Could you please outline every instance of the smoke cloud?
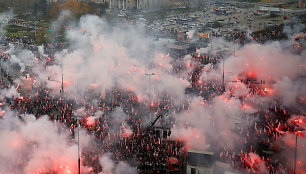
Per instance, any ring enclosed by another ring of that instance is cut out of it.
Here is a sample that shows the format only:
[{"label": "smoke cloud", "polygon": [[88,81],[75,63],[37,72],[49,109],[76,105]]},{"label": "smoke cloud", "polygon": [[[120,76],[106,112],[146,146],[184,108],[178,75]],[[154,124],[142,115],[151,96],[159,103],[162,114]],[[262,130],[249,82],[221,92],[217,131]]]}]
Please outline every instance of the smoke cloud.
[{"label": "smoke cloud", "polygon": [[13,11],[11,10],[7,11],[6,11],[2,13],[0,13],[0,35],[1,36],[0,39],[2,37],[1,35],[3,35],[6,31],[5,32],[5,27],[8,25],[9,21],[13,19],[14,17]]},{"label": "smoke cloud", "polygon": [[[68,172],[77,172],[77,146],[74,142],[69,142],[68,133],[62,127],[62,125],[56,122],[52,123],[47,116],[41,117],[40,119],[36,119],[33,115],[22,115],[22,120],[19,119],[14,112],[7,111],[4,115],[0,122],[0,136],[3,141],[0,144],[0,157],[1,161],[0,168],[0,173],[40,173],[55,172],[59,173]],[[83,133],[80,137],[81,144],[80,145],[82,148],[88,145],[89,140]],[[82,166],[82,170],[87,172],[91,169]]]},{"label": "smoke cloud", "polygon": [[[53,76],[54,80],[61,81],[61,67],[61,63],[63,64],[64,78],[64,85],[67,92],[67,96],[74,96],[79,94],[79,90],[94,86],[102,91],[115,87],[123,89],[133,90],[140,98],[148,99],[150,91],[153,96],[160,92],[169,92],[180,98],[184,97],[184,89],[188,86],[188,81],[171,75],[172,66],[170,63],[172,58],[159,54],[148,55],[152,41],[149,37],[132,27],[125,29],[111,26],[104,20],[96,16],[87,15],[82,17],[77,27],[67,31],[67,38],[71,45],[69,51],[56,54],[58,65],[50,66],[44,69],[48,75],[42,71],[40,79],[45,79],[45,76]],[[155,75],[150,78],[144,74],[153,72]]]}]

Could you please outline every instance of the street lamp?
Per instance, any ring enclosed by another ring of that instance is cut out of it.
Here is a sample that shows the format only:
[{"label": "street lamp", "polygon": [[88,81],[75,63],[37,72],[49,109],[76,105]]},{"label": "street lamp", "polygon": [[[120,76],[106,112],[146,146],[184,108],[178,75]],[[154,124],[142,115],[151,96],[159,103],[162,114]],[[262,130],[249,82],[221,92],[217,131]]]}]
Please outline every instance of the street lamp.
[{"label": "street lamp", "polygon": [[225,79],[224,72],[225,74],[224,69],[224,60],[221,62],[223,62],[223,66],[222,75],[222,80],[223,88],[223,92],[225,92]]},{"label": "street lamp", "polygon": [[[223,90],[222,88],[223,92],[225,92],[225,69],[224,71],[225,67],[224,62],[225,61],[223,58],[222,65],[222,84],[223,88],[222,86]],[[234,82],[232,81],[226,81],[229,82]],[[229,73],[233,73],[231,72],[226,72]]]},{"label": "street lamp", "polygon": [[[80,153],[79,140],[79,134],[80,126],[80,122],[78,125],[78,173],[80,174],[81,173],[80,164]],[[78,118],[79,118],[79,117],[78,116]],[[78,121],[79,121],[79,120],[78,119]]]},{"label": "street lamp", "polygon": [[68,53],[67,49],[65,49],[62,51],[61,60],[61,90],[63,94],[64,92],[64,78],[63,65],[64,67],[63,62],[63,57],[66,56],[67,52]]},{"label": "street lamp", "polygon": [[78,124],[78,142],[77,140],[78,144],[78,174],[81,174],[81,167],[80,163],[81,165],[80,160],[80,153],[79,138],[80,124],[81,117],[79,116],[75,116],[76,119],[77,117],[78,122],[77,126]]},{"label": "street lamp", "polygon": [[64,93],[63,79],[63,75],[62,77],[62,82],[58,81],[59,80],[54,80],[49,77],[48,78],[49,82],[50,81],[58,82],[61,86],[61,88],[60,93]]},{"label": "street lamp", "polygon": [[63,63],[61,66],[62,75],[61,82],[61,92],[64,93],[64,89],[63,78],[64,80],[63,71]]},{"label": "street lamp", "polygon": [[57,80],[54,80],[49,77],[48,78],[49,81],[53,81],[58,82],[61,86],[61,88],[60,93],[64,93],[64,79],[63,64],[63,58],[67,53],[66,49],[65,51],[64,49],[61,56],[61,65],[60,63],[61,69],[61,82]]},{"label": "street lamp", "polygon": [[61,85],[62,93],[64,93],[64,86],[63,82],[64,78],[63,71],[63,56],[67,55],[66,54],[66,53],[65,51],[61,57],[61,77],[62,75],[61,81],[62,79]]},{"label": "street lamp", "polygon": [[[145,73],[146,76],[149,76],[149,96],[150,106],[151,104],[151,99],[152,101],[151,92],[151,76],[154,76],[156,74],[154,73]],[[150,122],[152,119],[152,115],[150,112]]]},{"label": "street lamp", "polygon": [[146,76],[149,76],[149,96],[151,100],[151,76],[156,74],[154,73],[145,73]]},{"label": "street lamp", "polygon": [[304,128],[300,128],[300,126],[299,125],[295,123],[294,125],[290,125],[291,127],[294,126],[294,129],[296,136],[295,150],[295,154],[294,167],[294,173],[292,174],[296,174],[296,165],[297,151],[297,145],[298,135],[298,131],[304,131],[305,129]]}]

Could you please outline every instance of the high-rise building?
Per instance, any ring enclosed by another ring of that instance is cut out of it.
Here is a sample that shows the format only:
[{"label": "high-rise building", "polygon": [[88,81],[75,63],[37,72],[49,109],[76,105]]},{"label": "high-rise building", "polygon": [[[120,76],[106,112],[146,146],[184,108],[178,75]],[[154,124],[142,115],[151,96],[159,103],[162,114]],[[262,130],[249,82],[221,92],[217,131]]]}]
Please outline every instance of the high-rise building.
[{"label": "high-rise building", "polygon": [[109,8],[116,9],[151,9],[163,7],[168,6],[172,3],[173,0],[104,0],[109,4]]},{"label": "high-rise building", "polygon": [[266,3],[275,3],[288,2],[293,1],[291,0],[261,0],[261,2]]},{"label": "high-rise building", "polygon": [[106,0],[106,1],[111,9],[130,9],[134,7],[135,5],[134,0]]},{"label": "high-rise building", "polygon": [[299,6],[300,8],[304,8],[304,0],[299,0]]},{"label": "high-rise building", "polygon": [[[113,9],[125,9],[129,10],[134,9],[154,9],[164,7],[169,7],[176,3],[181,1],[184,2],[187,0],[75,0],[77,1],[81,1],[86,2],[84,1],[91,2],[102,3],[106,3],[108,4],[108,8]],[[63,2],[68,0],[48,0],[49,3],[54,2]],[[191,1],[193,0],[188,0]]]}]

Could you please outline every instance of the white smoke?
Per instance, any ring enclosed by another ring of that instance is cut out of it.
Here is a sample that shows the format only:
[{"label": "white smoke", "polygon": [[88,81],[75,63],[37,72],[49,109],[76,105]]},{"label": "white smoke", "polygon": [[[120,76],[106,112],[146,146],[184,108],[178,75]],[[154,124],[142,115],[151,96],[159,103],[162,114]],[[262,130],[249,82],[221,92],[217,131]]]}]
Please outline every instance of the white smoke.
[{"label": "white smoke", "polygon": [[8,24],[10,20],[11,21],[14,17],[13,11],[11,10],[7,11],[6,11],[2,13],[0,13],[0,36],[2,36],[6,31],[5,32],[5,28]]},{"label": "white smoke", "polygon": [[282,46],[279,42],[273,42],[263,45],[253,43],[246,45],[237,51],[237,57],[232,56],[225,60],[225,72],[232,72],[233,75],[229,74],[228,76],[238,75],[242,73],[253,73],[260,80],[264,80],[267,82],[272,81],[273,82],[280,80],[286,76],[294,81],[298,76],[306,76],[304,69],[301,65],[303,64],[305,60],[302,55],[297,55],[293,54],[284,48]]},{"label": "white smoke", "polygon": [[[68,142],[68,133],[59,131],[60,124],[59,126],[55,121],[55,125],[45,116],[37,119],[32,115],[23,115],[22,117],[24,121],[22,121],[12,112],[7,111],[4,115],[4,118],[0,120],[0,136],[3,141],[0,144],[0,157],[1,161],[0,168],[0,173],[37,173],[55,172],[59,173],[66,172],[77,172],[77,145],[74,143]],[[88,145],[89,140],[83,133],[80,137],[81,142],[80,146],[82,148]],[[90,170],[86,167],[82,167],[83,172]]]},{"label": "white smoke", "polygon": [[130,166],[128,163],[121,161],[116,165],[115,164],[112,160],[111,158],[111,154],[109,153],[105,153],[99,160],[101,165],[103,169],[101,170],[103,171],[98,174],[108,174],[112,173],[117,174],[136,174],[138,173],[136,169],[135,168]]},{"label": "white smoke", "polygon": [[61,77],[60,73],[54,75],[53,71],[61,72],[60,66],[63,61],[64,80],[65,90],[68,96],[74,96],[79,94],[80,88],[85,88],[93,85],[98,87],[102,91],[116,87],[132,90],[142,98],[148,98],[150,91],[149,85],[150,81],[145,74],[153,72],[157,75],[151,77],[151,91],[152,95],[162,92],[170,92],[182,99],[184,95],[184,90],[188,83],[187,81],[176,77],[170,74],[172,67],[170,63],[171,58],[160,54],[154,55],[148,55],[152,40],[132,27],[128,27],[126,30],[111,26],[102,19],[96,16],[87,15],[82,17],[77,27],[67,31],[67,38],[71,46],[70,52],[56,54],[59,65],[48,67],[44,71],[53,75],[55,80],[60,81]]},{"label": "white smoke", "polygon": [[250,108],[246,109],[242,108],[239,99],[231,98],[225,98],[222,96],[214,98],[211,104],[206,104],[199,98],[194,98],[192,101],[188,110],[184,112],[178,114],[174,116],[176,120],[176,124],[172,132],[172,137],[178,139],[184,139],[187,143],[187,147],[195,149],[206,150],[209,148],[214,148],[215,144],[211,144],[217,142],[221,147],[232,148],[236,144],[234,139],[235,135],[231,132],[236,129],[237,129],[237,125],[244,127],[248,126],[253,123],[242,123],[243,117],[247,114],[253,113],[256,111]]},{"label": "white smoke", "polygon": [[58,17],[53,23],[52,21],[51,29],[51,33],[52,31],[51,36],[52,36],[51,39],[55,39],[56,34],[58,34],[60,30],[60,29],[64,28],[64,25],[69,25],[71,22],[72,15],[71,11],[67,10],[64,10],[63,12],[62,10]]},{"label": "white smoke", "polygon": [[304,135],[305,135],[305,130],[301,132],[301,129],[305,129],[306,125],[306,121],[305,116],[301,115],[294,115],[287,121],[288,125],[294,126],[297,125],[299,130],[298,136],[296,141],[296,135],[293,133],[286,132],[277,142],[280,146],[281,148],[285,148],[286,150],[281,151],[279,155],[278,153],[277,156],[278,157],[280,161],[286,162],[293,165],[295,160],[295,148],[297,147],[296,169],[296,173],[303,173],[304,170],[305,172],[306,166],[306,155],[305,157],[306,152],[305,147],[306,139]]},{"label": "white smoke", "polygon": [[[305,55],[292,53],[290,49],[286,49],[290,41],[285,42],[271,42],[264,45],[254,43],[248,44],[236,50],[237,56],[230,56],[225,59],[225,88],[227,91],[221,96],[214,97],[211,103],[207,103],[198,99],[192,101],[187,111],[175,115],[176,123],[174,127],[172,137],[178,139],[185,139],[188,147],[199,149],[210,149],[218,144],[222,147],[229,148],[233,148],[237,143],[235,140],[235,128],[239,129],[248,127],[253,124],[251,119],[247,122],[243,121],[247,118],[249,114],[255,113],[257,109],[266,108],[274,97],[280,97],[285,107],[298,108],[302,110],[303,101],[306,94],[305,89]],[[266,82],[257,86],[270,95],[265,96],[255,95],[249,95],[250,90],[247,85],[236,79],[242,75],[249,76],[256,78],[258,82],[262,81]],[[200,78],[201,81],[206,81],[214,79],[221,81],[222,77],[222,65],[218,69],[210,68],[209,64],[204,66],[204,70]],[[214,41],[222,44],[215,48],[215,50],[229,48],[230,51],[235,45],[218,39]]]}]

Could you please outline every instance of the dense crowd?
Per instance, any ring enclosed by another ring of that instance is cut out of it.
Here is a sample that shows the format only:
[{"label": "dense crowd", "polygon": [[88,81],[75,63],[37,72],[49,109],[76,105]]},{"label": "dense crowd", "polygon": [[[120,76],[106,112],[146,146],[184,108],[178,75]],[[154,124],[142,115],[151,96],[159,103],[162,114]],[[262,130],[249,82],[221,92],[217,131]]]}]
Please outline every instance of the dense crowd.
[{"label": "dense crowd", "polygon": [[[158,94],[152,102],[140,101],[136,94],[128,90],[116,88],[110,89],[106,91],[105,98],[97,94],[92,94],[90,90],[84,92],[81,100],[74,100],[65,98],[62,94],[56,96],[49,94],[49,90],[42,86],[34,86],[33,91],[34,95],[16,97],[9,97],[5,98],[7,106],[11,109],[17,111],[20,119],[23,119],[22,114],[33,114],[38,120],[41,116],[46,115],[56,124],[64,124],[64,130],[68,130],[72,142],[75,138],[78,125],[94,138],[91,141],[89,146],[82,150],[82,164],[93,168],[93,172],[100,172],[102,168],[99,163],[99,159],[104,153],[111,152],[111,159],[117,163],[121,161],[135,161],[132,165],[137,166],[139,170],[146,171],[164,171],[168,170],[167,161],[169,157],[176,157],[180,163],[178,168],[182,170],[186,163],[186,155],[183,141],[173,140],[169,140],[169,136],[168,132],[163,136],[155,129],[154,125],[148,124],[156,118],[158,114],[162,114],[160,121],[160,126],[165,130],[170,130],[175,122],[172,117],[166,117],[171,113],[178,113],[188,109],[190,98],[180,105],[172,103],[173,101],[171,93],[162,92]],[[246,138],[237,137],[236,142],[246,145],[244,149],[225,149],[221,147],[214,147],[216,154],[220,154],[217,159],[231,162],[234,168],[243,169],[247,168],[252,172],[257,172],[257,166],[250,162],[250,153],[257,152],[260,156],[259,161],[264,161],[264,165],[268,168],[270,173],[277,171],[291,171],[290,164],[280,162],[276,159],[271,157],[271,153],[278,153],[280,150],[272,142],[284,133],[284,131],[293,132],[295,131],[287,124],[291,114],[283,108],[278,103],[274,103],[267,109],[263,110],[259,110],[254,114],[248,115],[244,121],[252,120],[256,120],[255,125],[247,129],[236,129],[240,134],[244,134]],[[223,57],[219,51],[214,54],[193,54],[190,64],[185,64],[179,58],[172,62],[174,68],[172,73],[179,73],[188,69],[188,80],[190,84],[185,91],[190,97],[194,95],[202,97],[204,101],[209,102],[215,97],[223,95],[225,91],[224,82],[220,79],[212,78],[214,79],[204,80],[200,78],[204,70],[204,66],[210,65],[212,70],[217,70]],[[40,59],[49,58],[52,62],[54,54],[57,50],[61,50],[69,46],[65,43],[57,43],[51,44],[47,44],[43,48],[47,56],[38,55],[38,47],[29,47]],[[257,84],[256,79],[239,79],[249,88],[249,95],[268,95],[269,91],[261,87],[264,82]],[[9,79],[11,78],[4,68],[1,67],[2,84],[2,88],[21,88],[13,83],[13,79],[9,80],[9,84],[3,82],[3,78]],[[9,43],[13,43],[17,40],[23,44],[25,38],[13,37],[5,37],[3,46],[7,46]],[[3,62],[10,58],[7,52],[2,52],[0,57]],[[245,38],[245,33],[238,33],[237,38]],[[119,113],[125,117],[114,117],[114,115]],[[96,99],[98,103],[93,103],[91,99]],[[153,115],[153,119],[148,119],[149,115]],[[52,65],[52,63],[44,65],[47,66]],[[75,112],[81,109],[81,112]],[[93,116],[94,121],[91,120]]]},{"label": "dense crowd", "polygon": [[[142,125],[140,117],[134,108],[138,105],[139,107],[139,102],[126,100],[120,97],[120,94],[113,94],[109,93],[109,95],[113,95],[114,99],[108,102],[101,100],[98,108],[96,108],[85,106],[84,114],[81,120],[78,119],[73,112],[76,106],[75,101],[68,101],[48,95],[48,91],[46,89],[42,89],[37,92],[35,96],[29,98],[23,97],[7,98],[6,102],[11,109],[18,111],[19,114],[31,114],[35,115],[37,119],[44,115],[48,115],[50,120],[54,120],[57,123],[63,123],[68,128],[72,138],[75,137],[75,130],[79,124],[88,133],[96,137],[96,138],[91,147],[83,151],[84,159],[83,163],[94,168],[94,171],[100,171],[98,157],[107,152],[112,152],[114,161],[118,162],[124,160],[128,160],[137,157],[138,164],[137,165],[143,168],[161,170],[161,169],[165,170],[166,168],[167,157],[179,157],[179,151],[183,146],[182,142],[171,141],[166,138],[161,137],[155,134],[151,131],[150,133],[145,131],[146,127],[142,127]],[[118,120],[111,119],[111,114],[119,107],[123,107],[128,116],[126,121],[128,125],[123,124]],[[101,110],[103,114],[99,115],[92,125],[88,123],[88,116],[97,110]],[[129,125],[134,132],[128,133],[125,130]]]}]

